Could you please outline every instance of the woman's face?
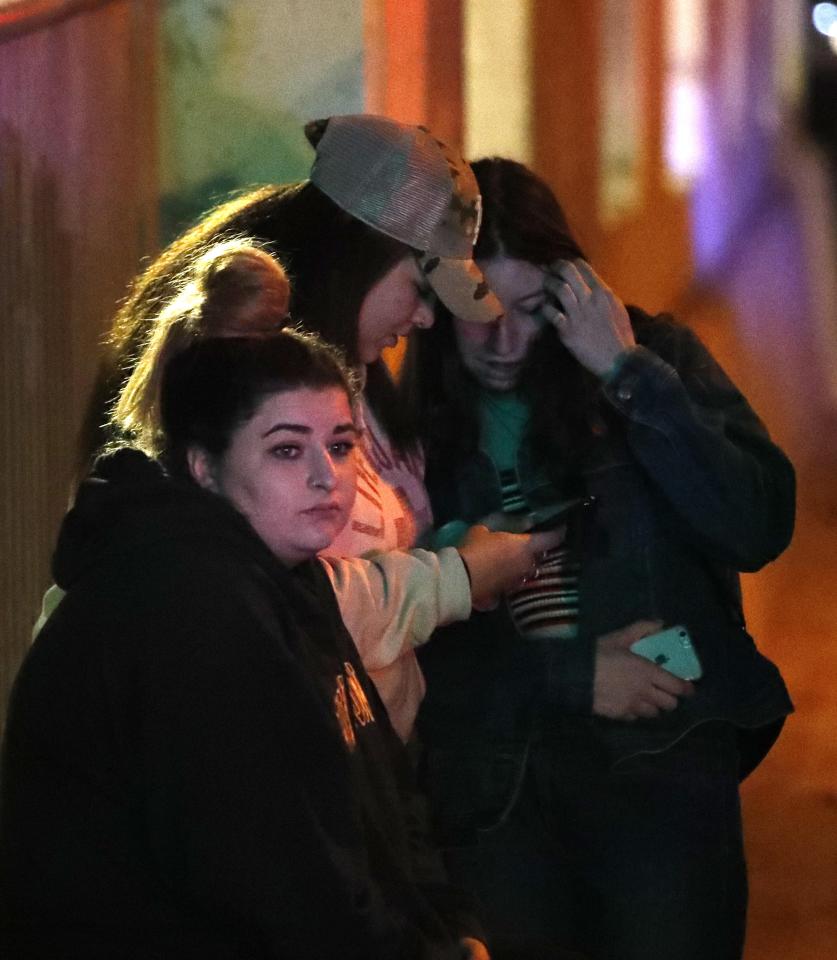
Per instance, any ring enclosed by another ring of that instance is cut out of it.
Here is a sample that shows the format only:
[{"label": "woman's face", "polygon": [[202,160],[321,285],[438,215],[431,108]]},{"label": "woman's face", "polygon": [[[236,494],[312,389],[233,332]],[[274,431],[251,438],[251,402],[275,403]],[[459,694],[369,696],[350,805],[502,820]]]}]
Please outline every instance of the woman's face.
[{"label": "woman's face", "polygon": [[503,317],[491,324],[470,323],[454,317],[454,328],[459,351],[464,365],[480,384],[487,389],[497,391],[510,391],[516,387],[530,344],[544,323],[536,315],[544,303],[543,272],[541,268],[525,261],[503,256],[477,262],[490,287],[500,300],[505,310]]},{"label": "woman's face", "polygon": [[192,474],[200,484],[224,496],[249,520],[250,524],[279,559],[291,566],[310,558],[329,545],[346,524],[355,497],[356,483],[355,446],[358,434],[346,392],[337,386],[319,389],[301,388],[271,395],[264,399],[251,419],[237,428],[223,457],[212,462],[198,450],[190,455]]},{"label": "woman's face", "polygon": [[358,358],[365,364],[371,363],[378,359],[385,348],[395,346],[399,337],[406,336],[414,327],[425,328],[432,326],[434,318],[431,290],[413,255],[408,255],[393,266],[367,293],[361,305],[358,323]]}]

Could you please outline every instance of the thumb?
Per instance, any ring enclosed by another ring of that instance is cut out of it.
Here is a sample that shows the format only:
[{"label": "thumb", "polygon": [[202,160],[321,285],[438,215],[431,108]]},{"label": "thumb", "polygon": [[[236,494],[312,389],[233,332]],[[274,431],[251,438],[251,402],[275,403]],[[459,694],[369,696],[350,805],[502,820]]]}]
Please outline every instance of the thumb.
[{"label": "thumb", "polygon": [[538,532],[530,534],[530,549],[534,555],[540,554],[560,546],[564,541],[566,534],[566,526],[562,525],[553,529]]}]

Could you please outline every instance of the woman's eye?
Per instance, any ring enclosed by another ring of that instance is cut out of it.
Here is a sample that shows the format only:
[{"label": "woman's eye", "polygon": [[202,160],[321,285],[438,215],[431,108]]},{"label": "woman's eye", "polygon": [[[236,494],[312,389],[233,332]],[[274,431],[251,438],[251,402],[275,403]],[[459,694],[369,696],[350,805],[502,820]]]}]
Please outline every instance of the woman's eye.
[{"label": "woman's eye", "polygon": [[545,304],[546,300],[543,296],[537,300],[527,301],[525,305],[521,307],[523,313],[529,316],[534,316],[542,310]]},{"label": "woman's eye", "polygon": [[301,451],[300,447],[295,444],[280,444],[271,448],[270,454],[279,459],[295,459],[300,455]]},{"label": "woman's eye", "polygon": [[436,295],[432,287],[427,283],[416,283],[416,290],[418,298],[424,303],[431,307],[435,306],[436,300]]},{"label": "woman's eye", "polygon": [[342,440],[331,444],[330,451],[333,455],[339,458],[347,458],[355,448],[355,442],[351,440]]}]

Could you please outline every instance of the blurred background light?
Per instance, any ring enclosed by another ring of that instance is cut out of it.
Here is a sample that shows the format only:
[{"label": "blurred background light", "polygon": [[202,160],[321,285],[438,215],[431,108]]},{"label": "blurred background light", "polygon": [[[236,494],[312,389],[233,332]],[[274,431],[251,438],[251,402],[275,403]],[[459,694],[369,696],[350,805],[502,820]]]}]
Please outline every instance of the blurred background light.
[{"label": "blurred background light", "polygon": [[665,158],[672,181],[683,189],[704,171],[706,157],[705,102],[706,95],[704,73],[707,45],[706,3],[701,0],[669,0],[665,7],[666,80],[664,118]]},{"label": "blurred background light", "polygon": [[[493,155],[510,157],[524,163],[531,162],[533,153],[532,48],[533,0],[465,0],[463,5],[464,75],[464,154],[471,158]],[[560,75],[560,58],[556,57],[556,77]]]},{"label": "blurred background light", "polygon": [[636,11],[622,0],[603,0],[600,54],[602,67],[599,93],[601,115],[600,170],[600,209],[603,220],[610,224],[637,209],[641,201],[641,184],[640,166],[643,144],[645,102],[642,93],[641,72],[642,52]]},{"label": "blurred background light", "polygon": [[823,2],[816,4],[812,11],[812,18],[815,28],[821,33],[833,39],[837,37],[837,4],[830,2]]},{"label": "blurred background light", "polygon": [[670,171],[676,181],[687,183],[703,171],[705,159],[704,120],[704,91],[699,79],[689,76],[672,79],[667,95],[666,158]]}]

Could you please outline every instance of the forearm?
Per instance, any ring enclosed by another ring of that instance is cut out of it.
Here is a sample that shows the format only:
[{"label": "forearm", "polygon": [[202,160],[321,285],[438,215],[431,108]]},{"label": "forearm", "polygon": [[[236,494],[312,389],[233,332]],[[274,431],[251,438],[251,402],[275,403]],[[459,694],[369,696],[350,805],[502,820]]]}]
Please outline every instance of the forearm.
[{"label": "forearm", "polygon": [[471,588],[467,572],[459,554],[454,548],[444,548],[437,553],[425,550],[391,551],[368,555],[363,558],[320,558],[332,584],[343,620],[357,647],[367,669],[382,669],[395,661],[404,651],[427,641],[437,627],[469,617],[471,610]]},{"label": "forearm", "polygon": [[[786,546],[793,528],[795,482],[793,469],[784,454],[772,442],[757,416],[707,353],[702,356],[702,368],[685,372],[686,383],[672,365],[644,347],[636,347],[624,354],[611,377],[603,384],[604,395],[626,420],[629,448],[653,483],[693,532],[696,540],[738,569],[755,569],[774,557]],[[700,382],[701,394],[694,399],[686,389],[690,379]]]}]

